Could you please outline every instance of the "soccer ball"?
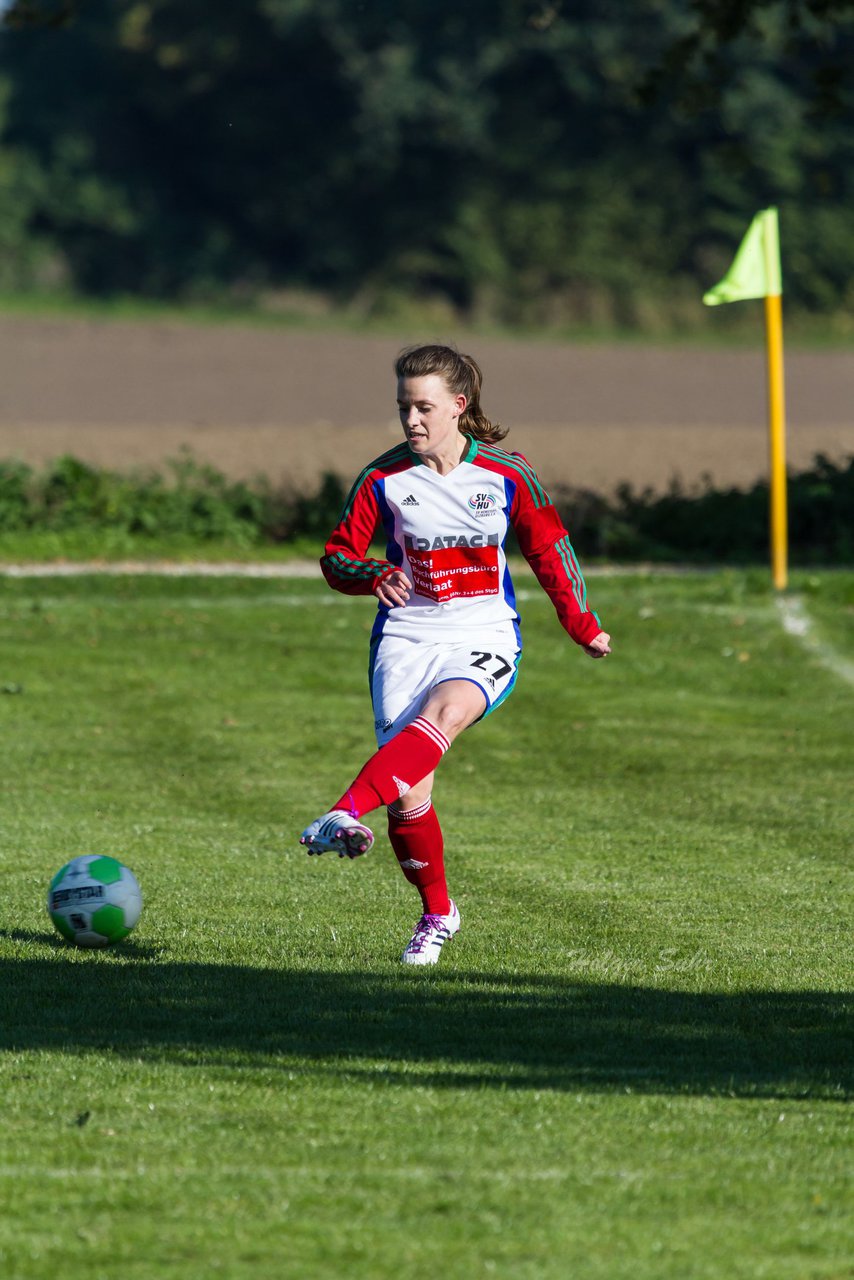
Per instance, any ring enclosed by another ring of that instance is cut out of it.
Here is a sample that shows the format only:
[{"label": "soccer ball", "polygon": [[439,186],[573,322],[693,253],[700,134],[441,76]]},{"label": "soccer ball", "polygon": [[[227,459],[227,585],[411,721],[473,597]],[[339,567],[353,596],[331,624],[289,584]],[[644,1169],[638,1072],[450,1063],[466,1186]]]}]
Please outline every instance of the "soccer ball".
[{"label": "soccer ball", "polygon": [[138,922],[142,907],[142,896],[137,880],[129,869],[112,857],[95,855],[82,855],[72,860],[60,869],[50,883],[47,906],[53,924],[64,938],[80,947],[103,947],[125,938]]}]

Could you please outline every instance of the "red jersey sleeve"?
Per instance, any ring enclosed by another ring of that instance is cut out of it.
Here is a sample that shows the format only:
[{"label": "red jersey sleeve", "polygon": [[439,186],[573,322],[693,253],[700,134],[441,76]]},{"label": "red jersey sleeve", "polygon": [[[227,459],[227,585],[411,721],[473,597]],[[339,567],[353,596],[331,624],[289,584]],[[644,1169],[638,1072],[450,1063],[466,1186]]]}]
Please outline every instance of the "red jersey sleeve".
[{"label": "red jersey sleeve", "polygon": [[378,582],[395,568],[389,561],[370,558],[368,554],[379,516],[379,510],[374,489],[375,476],[368,472],[360,477],[351,491],[341,517],[325,546],[325,552],[320,562],[322,572],[331,587],[346,594],[357,595],[368,595],[373,593]]},{"label": "red jersey sleeve", "polygon": [[512,454],[513,459],[522,469],[521,482],[517,484],[510,517],[522,553],[552,602],[562,625],[573,640],[580,645],[586,645],[603,630],[597,614],[588,608],[586,585],[567,532],[557,511],[540,484],[535,474],[520,454]]}]

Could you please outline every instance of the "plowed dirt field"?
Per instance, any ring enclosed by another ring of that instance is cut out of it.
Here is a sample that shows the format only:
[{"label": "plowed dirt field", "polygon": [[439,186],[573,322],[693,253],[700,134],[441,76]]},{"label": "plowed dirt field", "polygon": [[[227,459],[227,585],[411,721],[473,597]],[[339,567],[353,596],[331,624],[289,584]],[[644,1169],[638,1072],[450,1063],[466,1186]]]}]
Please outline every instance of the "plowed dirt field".
[{"label": "plowed dirt field", "polygon": [[[310,486],[325,469],[347,479],[401,436],[395,412],[392,366],[398,347],[421,336],[401,332],[400,343],[391,338],[158,322],[115,322],[0,318],[0,457],[39,463],[64,453],[120,469],[160,464],[184,447],[233,476],[268,475],[272,480]],[[767,441],[764,356],[762,351],[575,344],[478,339],[462,345],[477,357],[485,372],[484,409],[511,429],[506,446],[526,453],[547,484],[567,483],[607,493],[622,481],[661,490],[675,477],[690,486],[708,475],[715,484],[746,486],[767,473]],[[790,352],[786,355],[789,468],[801,471],[820,450],[838,461],[854,453],[854,357],[846,352]]]}]

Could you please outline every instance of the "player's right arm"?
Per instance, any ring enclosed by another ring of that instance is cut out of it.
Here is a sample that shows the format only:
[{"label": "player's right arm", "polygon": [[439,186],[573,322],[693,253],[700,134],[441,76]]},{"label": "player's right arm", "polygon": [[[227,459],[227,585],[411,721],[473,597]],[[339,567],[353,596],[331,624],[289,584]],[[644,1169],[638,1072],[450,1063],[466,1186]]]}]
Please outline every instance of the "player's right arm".
[{"label": "player's right arm", "polygon": [[409,579],[402,569],[394,569],[389,573],[378,580],[373,591],[380,603],[388,608],[403,607],[408,603],[412,589],[412,585]]},{"label": "player's right arm", "polygon": [[335,589],[346,594],[359,595],[377,594],[387,580],[391,581],[399,571],[390,561],[371,558],[368,553],[379,518],[379,510],[373,477],[363,474],[353,486],[340,519],[327,542],[320,565],[327,582]]}]

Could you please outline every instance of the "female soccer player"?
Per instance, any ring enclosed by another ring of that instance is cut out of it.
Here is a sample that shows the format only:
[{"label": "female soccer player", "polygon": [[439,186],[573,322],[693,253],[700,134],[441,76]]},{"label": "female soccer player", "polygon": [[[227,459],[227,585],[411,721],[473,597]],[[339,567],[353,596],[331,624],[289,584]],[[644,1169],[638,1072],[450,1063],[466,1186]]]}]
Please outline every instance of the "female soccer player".
[{"label": "female soccer player", "polygon": [[[460,913],[447,891],[441,830],[431,799],[434,771],[458,734],[501,704],[514,687],[521,650],[519,619],[504,546],[510,528],[570,637],[593,659],[610,653],[610,638],[587,605],[585,584],[562,520],[525,458],[497,447],[506,432],[486,418],[480,406],[482,374],[474,359],[448,347],[431,345],[404,350],[396,361],[398,407],[405,440],[365,467],[354,484],[341,517],[326,546],[320,566],[330,586],[347,594],[375,594],[379,605],[371,640],[369,673],[378,749],[330,810],[306,827],[300,839],[309,855],[332,851],[352,859],[369,851],[375,837],[361,817],[380,806],[387,806],[389,838],[405,877],[419,890],[424,911],[401,958],[408,965],[436,964],[444,943],[460,929]],[[385,559],[370,558],[370,544],[379,521],[387,538]]]}]

